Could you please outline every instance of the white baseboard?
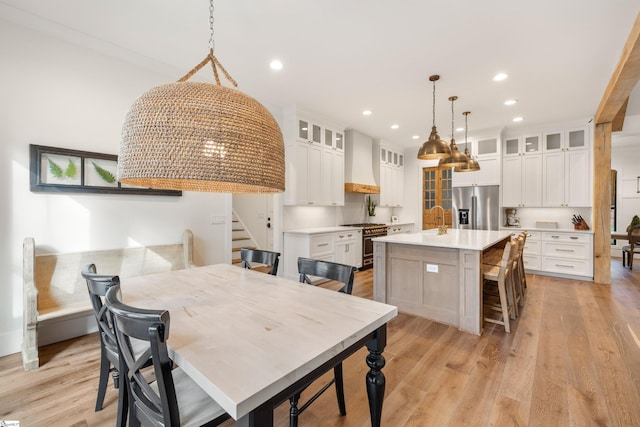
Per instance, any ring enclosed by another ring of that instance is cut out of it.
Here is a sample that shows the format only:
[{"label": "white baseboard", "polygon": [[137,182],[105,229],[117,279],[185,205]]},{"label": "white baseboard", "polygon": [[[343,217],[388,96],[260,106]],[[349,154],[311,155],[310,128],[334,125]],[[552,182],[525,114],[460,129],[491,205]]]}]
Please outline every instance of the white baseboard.
[{"label": "white baseboard", "polygon": [[21,350],[22,339],[23,337],[22,330],[17,330],[15,331],[11,331],[0,334],[0,357],[20,352]]},{"label": "white baseboard", "polygon": [[[51,322],[38,327],[38,346],[42,346],[95,332],[98,330],[94,314],[90,315],[58,322]],[[23,333],[21,329],[20,330],[7,332],[0,335],[0,357],[21,352],[23,337]]]}]

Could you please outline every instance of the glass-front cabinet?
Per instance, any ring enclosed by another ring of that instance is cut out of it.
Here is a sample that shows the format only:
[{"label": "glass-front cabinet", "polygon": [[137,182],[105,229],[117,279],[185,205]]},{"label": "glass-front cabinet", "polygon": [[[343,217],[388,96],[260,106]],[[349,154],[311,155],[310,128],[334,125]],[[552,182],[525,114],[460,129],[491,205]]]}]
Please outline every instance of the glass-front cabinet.
[{"label": "glass-front cabinet", "polygon": [[545,132],[544,137],[544,153],[552,152],[588,149],[588,140],[586,128],[581,128],[579,129],[575,129],[561,130]]},{"label": "glass-front cabinet", "polygon": [[298,139],[303,140],[310,143],[321,144],[322,134],[322,130],[321,126],[310,121],[306,119],[298,119]]},{"label": "glass-front cabinet", "polygon": [[503,155],[505,157],[520,156],[528,154],[537,154],[542,152],[541,141],[541,136],[538,134],[530,134],[532,135],[527,135],[505,138],[503,146],[504,146]]}]

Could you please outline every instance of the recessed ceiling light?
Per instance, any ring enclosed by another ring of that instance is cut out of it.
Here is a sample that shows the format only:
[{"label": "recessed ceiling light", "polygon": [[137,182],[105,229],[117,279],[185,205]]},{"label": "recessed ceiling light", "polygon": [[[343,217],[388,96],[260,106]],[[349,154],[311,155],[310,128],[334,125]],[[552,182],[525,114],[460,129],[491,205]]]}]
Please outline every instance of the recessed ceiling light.
[{"label": "recessed ceiling light", "polygon": [[464,128],[460,127],[455,129],[457,132],[461,132],[464,131]]},{"label": "recessed ceiling light", "polygon": [[412,139],[419,139],[420,136],[418,135],[414,135],[413,134]]},{"label": "recessed ceiling light", "polygon": [[519,122],[523,121],[523,117],[519,116],[514,118],[513,117],[513,122]]},{"label": "recessed ceiling light", "polygon": [[504,105],[509,106],[516,104],[518,101],[514,99],[509,99],[504,102]]},{"label": "recessed ceiling light", "polygon": [[273,59],[270,64],[270,68],[274,70],[281,70],[283,67],[283,65],[281,61],[277,59]]},{"label": "recessed ceiling light", "polygon": [[493,78],[494,81],[500,81],[504,80],[509,76],[505,73],[497,73]]},{"label": "recessed ceiling light", "polygon": [[362,113],[363,115],[368,116],[372,114],[373,113],[369,110],[364,110]]},{"label": "recessed ceiling light", "polygon": [[393,124],[392,126],[391,124],[391,129],[398,129],[399,127],[399,125],[397,124]]}]

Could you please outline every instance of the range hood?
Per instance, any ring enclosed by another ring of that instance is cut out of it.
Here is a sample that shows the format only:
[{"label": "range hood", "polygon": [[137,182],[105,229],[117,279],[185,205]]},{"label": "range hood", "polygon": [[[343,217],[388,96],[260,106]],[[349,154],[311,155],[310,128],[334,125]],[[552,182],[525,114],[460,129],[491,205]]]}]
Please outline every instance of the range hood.
[{"label": "range hood", "polygon": [[373,170],[373,139],[370,137],[358,131],[350,129],[345,131],[345,192],[351,192],[369,194],[380,194],[380,189],[375,180]]}]

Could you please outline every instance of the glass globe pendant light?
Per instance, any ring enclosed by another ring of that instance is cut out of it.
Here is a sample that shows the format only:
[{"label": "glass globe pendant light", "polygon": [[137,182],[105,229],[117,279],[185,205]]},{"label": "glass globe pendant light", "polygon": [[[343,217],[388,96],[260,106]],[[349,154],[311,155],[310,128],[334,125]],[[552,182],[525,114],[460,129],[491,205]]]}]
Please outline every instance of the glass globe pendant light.
[{"label": "glass globe pendant light", "polygon": [[450,144],[451,156],[447,158],[440,159],[438,166],[442,168],[452,168],[465,166],[467,164],[468,160],[467,156],[458,150],[454,137],[454,102],[459,98],[456,96],[452,96],[448,98],[451,103],[452,120],[451,123],[451,142]]},{"label": "glass globe pendant light", "polygon": [[433,123],[431,133],[427,141],[424,142],[418,152],[417,157],[420,160],[427,160],[447,158],[451,156],[451,150],[447,142],[440,139],[435,123],[435,82],[440,79],[439,75],[432,75],[429,79],[433,84]]},{"label": "glass globe pendant light", "polygon": [[470,172],[479,171],[480,169],[479,163],[474,159],[472,157],[468,149],[467,136],[468,125],[467,124],[467,118],[470,113],[471,112],[467,111],[462,113],[465,117],[465,153],[464,153],[468,160],[466,165],[454,168],[454,172]]}]

